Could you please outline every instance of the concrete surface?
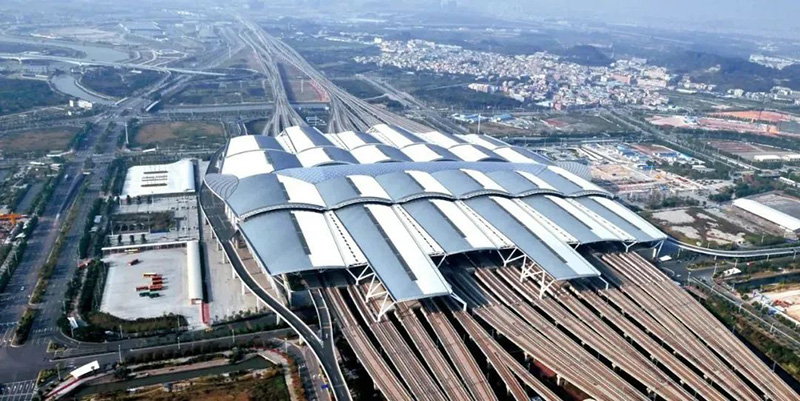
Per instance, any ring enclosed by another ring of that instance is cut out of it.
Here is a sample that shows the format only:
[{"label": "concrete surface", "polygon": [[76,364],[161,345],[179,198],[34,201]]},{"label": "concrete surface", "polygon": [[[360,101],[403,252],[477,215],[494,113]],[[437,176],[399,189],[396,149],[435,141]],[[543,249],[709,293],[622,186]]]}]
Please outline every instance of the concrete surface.
[{"label": "concrete surface", "polygon": [[[186,248],[181,248],[148,251],[134,254],[118,254],[110,255],[103,260],[110,264],[101,307],[102,311],[124,319],[129,319],[157,317],[171,313],[184,316],[192,330],[203,327],[200,305],[192,305],[188,298],[186,270]],[[135,288],[139,286],[149,285],[151,281],[141,275],[147,272],[161,274],[164,279],[164,290],[160,291],[161,296],[157,298],[140,297]],[[128,266],[128,262],[137,258],[141,262],[133,266]]]},{"label": "concrete surface", "polygon": [[[209,308],[211,323],[221,322],[241,311],[248,310],[256,311],[257,298],[248,290],[243,295],[241,280],[232,276],[232,268],[230,264],[225,264],[221,262],[223,251],[217,249],[216,240],[212,239],[209,227],[204,226],[204,241],[205,273],[207,283]],[[257,305],[260,311],[267,307],[264,304]]]}]

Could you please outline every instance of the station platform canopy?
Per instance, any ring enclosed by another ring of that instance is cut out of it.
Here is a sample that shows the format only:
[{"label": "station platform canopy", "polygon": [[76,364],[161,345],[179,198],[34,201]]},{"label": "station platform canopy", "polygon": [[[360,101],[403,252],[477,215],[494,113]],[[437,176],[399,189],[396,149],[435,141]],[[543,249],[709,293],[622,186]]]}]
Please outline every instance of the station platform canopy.
[{"label": "station platform canopy", "polygon": [[[239,144],[229,146],[221,162],[221,174],[206,174],[205,184],[225,202],[226,212],[267,274],[275,276],[306,271],[369,269],[395,302],[452,294],[450,286],[438,269],[444,258],[461,253],[495,251],[503,255],[520,254],[553,280],[568,280],[601,275],[576,249],[583,245],[603,242],[650,243],[664,240],[667,236],[621,204],[608,192],[569,169],[558,166],[536,153],[484,135],[453,135],[436,132],[413,133],[399,127],[378,124],[366,132],[321,133],[314,128],[289,128],[274,140],[238,140]],[[270,169],[253,162],[249,171],[237,158],[268,153]],[[286,158],[277,163],[276,154]]]}]

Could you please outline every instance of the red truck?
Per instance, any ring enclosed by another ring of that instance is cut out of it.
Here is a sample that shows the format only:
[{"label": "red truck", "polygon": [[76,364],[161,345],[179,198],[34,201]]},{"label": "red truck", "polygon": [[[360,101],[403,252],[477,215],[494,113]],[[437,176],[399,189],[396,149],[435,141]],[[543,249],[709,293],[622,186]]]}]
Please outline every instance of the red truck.
[{"label": "red truck", "polygon": [[149,290],[152,291],[160,291],[163,289],[163,285],[160,284],[157,284],[149,286]]}]

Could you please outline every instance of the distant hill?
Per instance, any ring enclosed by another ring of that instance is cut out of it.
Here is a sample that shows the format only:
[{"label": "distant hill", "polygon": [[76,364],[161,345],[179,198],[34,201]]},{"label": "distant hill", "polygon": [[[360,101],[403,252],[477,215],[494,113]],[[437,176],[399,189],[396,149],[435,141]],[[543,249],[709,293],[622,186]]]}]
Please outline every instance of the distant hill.
[{"label": "distant hill", "polygon": [[595,46],[587,45],[576,45],[559,52],[558,53],[564,60],[587,66],[607,66],[613,62],[612,58],[608,56]]},{"label": "distant hill", "polygon": [[667,53],[648,59],[649,63],[667,67],[671,72],[681,74],[688,74],[697,81],[714,84],[718,86],[720,90],[741,89],[748,91],[768,91],[776,85],[786,86],[796,90],[800,90],[800,66],[792,66],[779,70],[760,65],[743,58],[721,56],[707,52],[689,51],[680,51]]}]

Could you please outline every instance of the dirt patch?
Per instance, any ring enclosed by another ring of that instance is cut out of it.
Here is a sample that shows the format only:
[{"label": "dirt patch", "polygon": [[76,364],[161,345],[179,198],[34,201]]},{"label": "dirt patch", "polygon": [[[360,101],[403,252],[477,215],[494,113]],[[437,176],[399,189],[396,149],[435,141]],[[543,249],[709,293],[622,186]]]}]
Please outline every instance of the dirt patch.
[{"label": "dirt patch", "polygon": [[766,292],[762,294],[772,300],[772,305],[783,307],[787,314],[794,319],[800,320],[800,287],[796,285],[777,291]]},{"label": "dirt patch", "polygon": [[671,210],[661,211],[653,214],[653,217],[657,219],[666,223],[673,224],[684,224],[693,223],[696,219],[685,210],[681,209],[676,210]]},{"label": "dirt patch", "polygon": [[71,142],[80,129],[76,127],[58,127],[53,128],[13,132],[0,136],[0,151],[5,154],[24,153],[30,152],[39,153],[44,153],[50,151],[62,151],[68,149]]},{"label": "dirt patch", "polygon": [[184,144],[191,144],[195,145],[199,143],[214,144],[221,143],[224,139],[224,131],[221,125],[216,123],[200,122],[171,122],[167,123],[158,123],[146,124],[138,128],[135,134],[134,139],[135,144],[142,146],[157,145]]},{"label": "dirt patch", "polygon": [[748,243],[745,238],[750,233],[712,210],[707,210],[694,207],[668,210],[653,213],[651,218],[655,224],[665,231],[682,241],[703,246],[720,246],[741,245]]}]

